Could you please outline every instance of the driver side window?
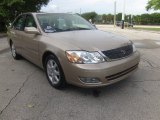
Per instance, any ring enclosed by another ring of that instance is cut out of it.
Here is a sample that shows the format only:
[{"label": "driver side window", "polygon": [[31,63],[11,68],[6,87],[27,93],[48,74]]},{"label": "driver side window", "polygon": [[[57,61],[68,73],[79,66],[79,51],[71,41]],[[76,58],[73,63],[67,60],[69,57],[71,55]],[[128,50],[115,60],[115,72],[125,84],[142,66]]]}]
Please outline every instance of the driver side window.
[{"label": "driver side window", "polygon": [[37,26],[34,19],[32,15],[27,15],[26,20],[25,27],[33,27],[37,28]]},{"label": "driver side window", "polygon": [[17,19],[13,25],[13,27],[16,31],[17,30],[23,31],[24,30],[25,16],[26,15],[23,15],[21,16]]}]

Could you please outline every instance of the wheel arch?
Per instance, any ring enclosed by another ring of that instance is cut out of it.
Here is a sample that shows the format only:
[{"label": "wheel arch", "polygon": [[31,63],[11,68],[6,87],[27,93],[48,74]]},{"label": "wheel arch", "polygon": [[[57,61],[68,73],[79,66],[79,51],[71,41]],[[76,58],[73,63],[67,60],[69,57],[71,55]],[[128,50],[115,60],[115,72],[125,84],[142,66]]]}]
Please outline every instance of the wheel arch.
[{"label": "wheel arch", "polygon": [[45,51],[43,55],[42,56],[42,64],[44,69],[45,67],[45,61],[47,57],[47,56],[52,55],[58,60],[58,58],[53,52],[49,51]]}]

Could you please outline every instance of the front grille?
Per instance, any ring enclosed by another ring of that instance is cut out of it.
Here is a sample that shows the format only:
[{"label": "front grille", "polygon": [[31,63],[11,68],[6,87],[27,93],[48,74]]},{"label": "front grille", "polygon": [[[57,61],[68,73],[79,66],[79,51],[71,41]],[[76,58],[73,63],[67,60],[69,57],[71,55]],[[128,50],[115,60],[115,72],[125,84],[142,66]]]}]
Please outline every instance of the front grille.
[{"label": "front grille", "polygon": [[128,56],[132,54],[133,53],[133,49],[132,45],[128,45],[128,46],[121,47],[119,48],[106,51],[102,51],[103,54],[108,58],[112,60],[117,59],[123,58]]},{"label": "front grille", "polygon": [[130,73],[131,72],[135,70],[138,66],[138,64],[134,66],[121,72],[117,73],[113,75],[108,76],[105,78],[109,81],[116,79]]}]

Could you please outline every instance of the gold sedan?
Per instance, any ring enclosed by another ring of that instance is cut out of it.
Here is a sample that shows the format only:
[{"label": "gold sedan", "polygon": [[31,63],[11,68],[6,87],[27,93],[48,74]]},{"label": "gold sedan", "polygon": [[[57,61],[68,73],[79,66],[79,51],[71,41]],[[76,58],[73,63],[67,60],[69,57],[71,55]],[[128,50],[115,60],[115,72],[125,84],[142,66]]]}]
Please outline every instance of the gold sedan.
[{"label": "gold sedan", "polygon": [[114,83],[124,79],[131,75],[137,68],[140,60],[140,56],[133,43],[127,39],[121,36],[118,36],[112,33],[106,32],[101,31],[97,29],[92,25],[81,17],[77,15],[73,14],[57,13],[26,13],[18,16],[10,27],[8,31],[8,41],[11,48],[12,55],[14,59],[18,59],[22,56],[33,63],[42,68],[45,72],[48,80],[51,85],[56,88],[60,88],[64,87],[67,83],[82,87],[97,87],[106,86]]}]

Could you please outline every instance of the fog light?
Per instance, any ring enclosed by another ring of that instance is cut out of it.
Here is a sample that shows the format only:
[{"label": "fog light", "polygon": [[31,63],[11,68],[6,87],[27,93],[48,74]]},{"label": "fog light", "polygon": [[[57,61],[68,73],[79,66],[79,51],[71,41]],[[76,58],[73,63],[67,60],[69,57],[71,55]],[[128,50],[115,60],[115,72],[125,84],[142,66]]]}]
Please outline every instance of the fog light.
[{"label": "fog light", "polygon": [[80,78],[80,81],[84,83],[100,83],[99,79],[97,78]]}]

